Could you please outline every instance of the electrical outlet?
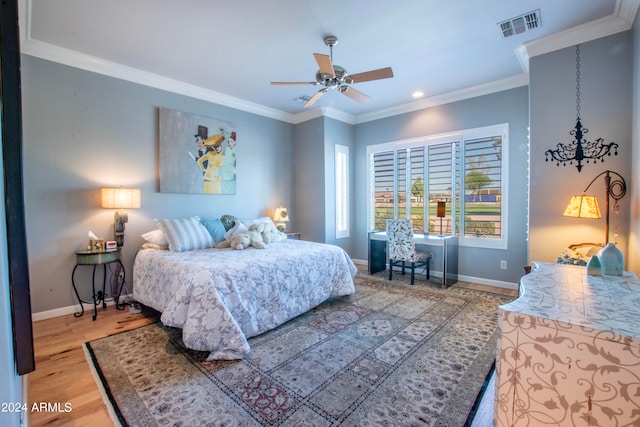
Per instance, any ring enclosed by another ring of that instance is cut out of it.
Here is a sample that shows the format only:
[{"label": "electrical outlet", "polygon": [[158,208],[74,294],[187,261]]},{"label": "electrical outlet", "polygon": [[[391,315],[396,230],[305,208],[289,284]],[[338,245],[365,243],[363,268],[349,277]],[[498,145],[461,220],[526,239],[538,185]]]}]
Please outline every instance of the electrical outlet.
[{"label": "electrical outlet", "polygon": [[507,268],[507,261],[505,260],[501,260],[500,263],[500,269],[502,270],[506,270]]}]

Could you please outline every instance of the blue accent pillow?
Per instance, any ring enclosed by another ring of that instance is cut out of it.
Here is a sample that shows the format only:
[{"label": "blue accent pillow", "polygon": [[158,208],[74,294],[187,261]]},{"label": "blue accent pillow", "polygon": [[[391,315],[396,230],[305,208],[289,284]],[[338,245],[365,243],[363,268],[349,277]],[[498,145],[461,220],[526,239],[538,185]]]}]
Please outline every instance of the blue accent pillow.
[{"label": "blue accent pillow", "polygon": [[202,224],[208,231],[212,237],[215,245],[220,242],[224,240],[224,236],[226,231],[226,229],[223,223],[220,219],[201,219]]},{"label": "blue accent pillow", "polygon": [[163,219],[158,221],[158,226],[163,232],[168,243],[170,251],[177,252],[187,251],[199,249],[209,248],[214,245],[213,238],[207,229],[201,224],[199,216],[176,219]]}]

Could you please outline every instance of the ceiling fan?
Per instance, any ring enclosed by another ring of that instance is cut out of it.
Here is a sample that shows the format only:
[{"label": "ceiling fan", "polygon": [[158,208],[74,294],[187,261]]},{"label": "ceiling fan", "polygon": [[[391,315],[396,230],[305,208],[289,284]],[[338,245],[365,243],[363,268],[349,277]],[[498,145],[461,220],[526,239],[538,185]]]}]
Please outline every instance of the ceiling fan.
[{"label": "ceiling fan", "polygon": [[311,106],[321,97],[331,89],[336,89],[344,95],[362,104],[367,102],[372,98],[348,85],[363,82],[388,78],[393,77],[393,72],[390,67],[349,75],[345,68],[334,64],[332,59],[333,47],[337,44],[338,40],[336,36],[327,36],[324,40],[325,44],[330,47],[330,55],[326,55],[313,53],[319,68],[316,74],[316,81],[306,82],[271,82],[272,85],[322,85],[324,87],[315,93],[304,105],[305,108]]}]

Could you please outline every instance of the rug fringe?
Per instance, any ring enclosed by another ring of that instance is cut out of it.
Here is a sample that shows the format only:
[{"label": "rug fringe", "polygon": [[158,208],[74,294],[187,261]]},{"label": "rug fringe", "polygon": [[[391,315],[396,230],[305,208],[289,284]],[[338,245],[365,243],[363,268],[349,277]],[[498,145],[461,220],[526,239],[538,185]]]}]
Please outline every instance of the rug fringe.
[{"label": "rug fringe", "polygon": [[96,366],[96,362],[92,352],[87,343],[84,343],[82,347],[95,383],[96,383],[97,387],[111,419],[115,427],[126,427],[126,424],[123,424],[115,408],[109,393],[104,386],[105,382],[102,381],[101,375]]}]

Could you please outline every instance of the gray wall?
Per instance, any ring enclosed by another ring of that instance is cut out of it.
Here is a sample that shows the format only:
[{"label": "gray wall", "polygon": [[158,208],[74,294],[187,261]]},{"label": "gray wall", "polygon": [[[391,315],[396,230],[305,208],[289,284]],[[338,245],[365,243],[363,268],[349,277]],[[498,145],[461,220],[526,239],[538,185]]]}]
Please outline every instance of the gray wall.
[{"label": "gray wall", "polygon": [[[80,70],[24,55],[22,59],[24,133],[24,168],[26,224],[30,264],[32,307],[34,313],[71,306],[73,302],[70,276],[75,263],[74,250],[86,248],[89,230],[102,237],[112,239],[114,211],[100,208],[99,188],[103,186],[126,186],[142,188],[142,208],[129,210],[123,260],[129,278],[134,254],[142,242],[140,234],[155,228],[154,219],[197,215],[208,219],[229,213],[242,218],[272,215],[281,202],[291,209],[290,229],[296,229],[298,215],[293,204],[293,125],[202,101]],[[236,196],[158,193],[158,111],[160,106],[233,123],[238,134],[238,171]],[[87,270],[78,277],[87,299],[91,293]]]},{"label": "gray wall", "polygon": [[[356,147],[356,176],[360,178],[355,182],[356,205],[356,236],[353,257],[367,260],[367,231],[366,216],[367,212],[366,185],[367,168],[366,161],[366,147],[370,145],[441,133],[505,123],[509,123],[509,151],[508,236],[508,250],[461,247],[459,253],[459,274],[470,277],[476,277],[500,282],[517,283],[522,273],[527,257],[527,209],[528,93],[527,86],[401,115],[356,125],[355,135]],[[500,260],[507,260],[508,270],[500,270]]]},{"label": "gray wall", "polygon": [[[605,163],[587,164],[579,174],[575,166],[556,167],[555,163],[545,161],[545,151],[560,142],[569,143],[572,139],[569,133],[575,125],[576,113],[576,53],[573,47],[532,58],[530,65],[531,111],[531,167],[530,260],[555,262],[558,255],[570,245],[585,242],[602,243],[605,237],[604,205],[606,196],[603,178],[599,178],[590,189],[590,193],[597,196],[603,216],[601,220],[567,218],[562,215],[571,195],[580,194],[599,173],[605,170],[612,170],[621,174],[629,185],[634,182],[631,175],[631,159],[634,152],[631,135],[632,125],[632,75],[633,39],[631,30],[581,45],[581,113],[583,126],[590,130],[586,137],[589,142],[601,136],[606,142],[616,141],[619,145],[619,156],[606,157]],[[625,258],[629,258],[628,241],[631,197],[629,193],[620,202],[620,213],[611,217],[611,242],[616,231],[619,235],[618,241]]]},{"label": "gray wall", "polygon": [[629,193],[629,199],[631,207],[630,218],[629,249],[628,263],[628,270],[633,271],[640,276],[640,121],[635,119],[640,113],[640,23],[636,16],[635,25],[633,31],[633,83],[632,132],[632,166]]},{"label": "gray wall", "polygon": [[299,228],[293,228],[288,224],[288,230],[301,232],[301,239],[319,242],[324,242],[326,228],[325,219],[325,191],[324,183],[325,179],[324,128],[324,118],[321,117],[296,125],[294,133],[295,144],[293,149],[294,169],[295,202],[297,216],[296,222]]}]

